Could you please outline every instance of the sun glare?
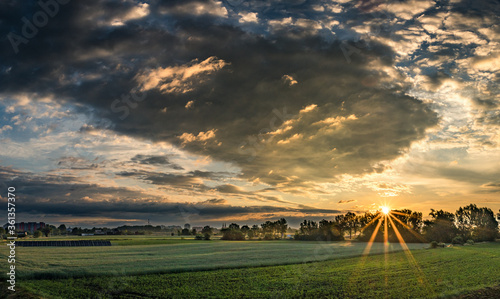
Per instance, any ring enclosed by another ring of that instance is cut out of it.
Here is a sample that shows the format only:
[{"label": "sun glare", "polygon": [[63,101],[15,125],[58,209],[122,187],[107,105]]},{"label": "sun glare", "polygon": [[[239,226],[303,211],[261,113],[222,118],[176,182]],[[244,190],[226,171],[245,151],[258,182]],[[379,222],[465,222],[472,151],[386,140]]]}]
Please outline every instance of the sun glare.
[{"label": "sun glare", "polygon": [[390,208],[386,206],[382,206],[381,208],[381,212],[386,215],[390,213],[391,209]]}]

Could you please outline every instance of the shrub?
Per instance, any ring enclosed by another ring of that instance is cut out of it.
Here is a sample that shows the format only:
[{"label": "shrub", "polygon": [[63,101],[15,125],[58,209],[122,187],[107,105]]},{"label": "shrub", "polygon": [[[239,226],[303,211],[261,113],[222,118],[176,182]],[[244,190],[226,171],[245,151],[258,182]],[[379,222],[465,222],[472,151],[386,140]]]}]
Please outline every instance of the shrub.
[{"label": "shrub", "polygon": [[474,240],[470,239],[469,238],[466,242],[467,245],[474,245],[475,244]]},{"label": "shrub", "polygon": [[38,230],[34,232],[34,238],[38,238],[42,236],[42,232]]},{"label": "shrub", "polygon": [[196,235],[195,238],[195,240],[203,240],[204,239],[202,235]]},{"label": "shrub", "polygon": [[244,235],[239,229],[225,229],[223,232],[222,240],[245,240],[245,236]]},{"label": "shrub", "polygon": [[457,236],[453,238],[452,243],[453,244],[458,244],[463,245],[464,243],[463,238],[461,236]]},{"label": "shrub", "polygon": [[430,244],[430,248],[434,248],[433,249],[438,247],[438,242],[436,241],[432,241]]}]

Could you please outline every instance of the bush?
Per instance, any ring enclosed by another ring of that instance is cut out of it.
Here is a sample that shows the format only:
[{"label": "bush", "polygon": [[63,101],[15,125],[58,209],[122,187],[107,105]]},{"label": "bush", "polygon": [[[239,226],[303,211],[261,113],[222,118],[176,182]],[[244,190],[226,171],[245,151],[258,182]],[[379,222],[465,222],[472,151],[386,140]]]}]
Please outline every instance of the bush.
[{"label": "bush", "polygon": [[238,229],[226,229],[224,230],[223,231],[223,235],[221,239],[224,240],[245,240],[245,237],[243,233]]},{"label": "bush", "polygon": [[456,244],[463,245],[464,243],[463,238],[461,236],[457,236],[452,239],[452,244]]},{"label": "bush", "polygon": [[468,245],[474,245],[475,244],[474,240],[470,239],[468,239],[466,243]]},{"label": "bush", "polygon": [[38,230],[34,232],[34,238],[38,238],[42,236],[42,232]]},{"label": "bush", "polygon": [[434,248],[433,249],[438,247],[438,242],[436,241],[432,241],[430,244],[430,248]]},{"label": "bush", "polygon": [[196,235],[195,238],[195,240],[203,240],[204,239],[202,235]]}]

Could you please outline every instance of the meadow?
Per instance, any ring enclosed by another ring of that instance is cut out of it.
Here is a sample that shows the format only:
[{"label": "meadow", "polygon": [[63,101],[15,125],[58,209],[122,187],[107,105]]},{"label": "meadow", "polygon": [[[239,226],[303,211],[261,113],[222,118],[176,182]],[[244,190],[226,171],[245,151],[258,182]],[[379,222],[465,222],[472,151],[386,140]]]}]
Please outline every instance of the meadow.
[{"label": "meadow", "polygon": [[[265,241],[231,241],[213,240],[209,241],[163,237],[150,237],[124,236],[111,239],[112,247],[17,247],[17,256],[16,267],[19,273],[18,277],[27,279],[83,277],[106,275],[110,273],[126,275],[188,271],[210,270],[215,269],[300,263],[356,256],[360,256],[367,244],[362,242],[309,242],[289,240]],[[382,243],[375,243],[372,248],[371,253],[382,253],[384,249]],[[399,244],[389,244],[389,252],[403,250]],[[424,248],[426,244],[409,244],[413,248]],[[47,238],[52,241],[58,238]],[[2,260],[7,256],[0,256]],[[81,239],[90,239],[89,236]]]},{"label": "meadow", "polygon": [[[456,246],[449,248],[423,249],[427,244],[409,244],[411,252],[403,252],[398,244],[390,244],[392,253],[383,254],[383,244],[375,243],[369,256],[360,256],[367,244],[356,242],[301,242],[288,240],[274,241],[196,241],[164,238],[165,244],[143,245],[153,241],[146,238],[121,238],[111,247],[78,247],[62,250],[56,247],[48,248],[19,248],[19,283],[21,298],[229,298],[427,298],[452,297],[494,286],[500,285],[500,243],[483,243],[470,246]],[[117,245],[120,241],[127,245]],[[160,242],[161,238],[152,238]]]}]

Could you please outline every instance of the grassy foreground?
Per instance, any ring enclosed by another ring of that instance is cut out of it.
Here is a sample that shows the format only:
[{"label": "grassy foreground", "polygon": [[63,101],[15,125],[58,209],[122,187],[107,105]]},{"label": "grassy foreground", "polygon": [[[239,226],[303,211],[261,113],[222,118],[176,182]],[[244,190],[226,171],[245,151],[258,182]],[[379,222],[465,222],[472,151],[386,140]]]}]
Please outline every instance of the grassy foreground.
[{"label": "grassy foreground", "polygon": [[334,260],[290,265],[162,274],[155,274],[131,276],[111,276],[49,280],[23,280],[19,286],[30,293],[39,295],[45,298],[277,298],[404,298],[429,298],[454,296],[475,291],[500,284],[500,242],[469,246],[412,251],[412,255],[402,252],[361,257],[342,258]]}]

